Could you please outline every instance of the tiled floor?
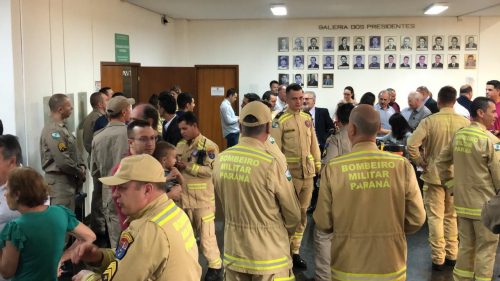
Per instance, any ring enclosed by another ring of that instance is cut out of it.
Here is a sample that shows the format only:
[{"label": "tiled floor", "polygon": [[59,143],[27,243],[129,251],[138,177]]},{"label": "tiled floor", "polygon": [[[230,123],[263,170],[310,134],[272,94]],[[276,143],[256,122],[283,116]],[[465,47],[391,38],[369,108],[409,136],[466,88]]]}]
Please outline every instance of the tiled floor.
[{"label": "tiled floor", "polygon": [[[451,270],[442,272],[431,271],[430,248],[427,240],[428,236],[428,230],[426,224],[420,231],[415,234],[408,237],[408,255],[407,278],[408,281],[453,281]],[[304,236],[301,252],[303,257],[308,262],[308,269],[309,270],[295,273],[297,281],[313,280],[314,274],[312,231],[314,226],[313,223],[308,223]],[[223,222],[219,219],[221,214],[217,214],[216,227],[218,241],[222,253],[223,251]],[[499,281],[500,267],[500,258],[496,260],[494,278],[491,280]],[[204,266],[204,272],[206,269],[206,262],[200,252],[200,261]],[[309,222],[313,222],[310,216],[309,217]],[[497,258],[499,254],[497,250]]]}]

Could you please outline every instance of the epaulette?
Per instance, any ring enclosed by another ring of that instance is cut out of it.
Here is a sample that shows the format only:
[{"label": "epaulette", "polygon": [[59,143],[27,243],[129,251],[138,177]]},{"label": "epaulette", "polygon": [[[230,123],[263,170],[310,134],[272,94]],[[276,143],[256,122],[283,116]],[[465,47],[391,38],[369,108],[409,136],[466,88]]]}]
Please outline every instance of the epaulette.
[{"label": "epaulette", "polygon": [[276,115],[274,119],[278,119],[286,112],[283,110],[281,111]]}]

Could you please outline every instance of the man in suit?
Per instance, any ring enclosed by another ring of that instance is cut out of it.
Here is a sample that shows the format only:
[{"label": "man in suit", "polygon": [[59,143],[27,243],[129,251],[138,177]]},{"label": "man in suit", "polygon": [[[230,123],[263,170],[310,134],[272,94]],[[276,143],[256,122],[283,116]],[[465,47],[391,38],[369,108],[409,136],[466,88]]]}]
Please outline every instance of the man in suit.
[{"label": "man in suit", "polygon": [[364,69],[363,59],[361,55],[359,55],[355,57],[355,62],[353,66],[354,69]]},{"label": "man in suit", "polygon": [[318,74],[308,74],[308,77],[307,86],[312,87],[316,87],[318,86],[317,75]]},{"label": "man in suit", "polygon": [[411,44],[411,40],[410,37],[404,37],[403,40],[402,44],[400,49],[402,50],[406,50],[407,51],[412,50]]},{"label": "man in suit", "polygon": [[469,50],[473,50],[477,49],[477,44],[473,41],[475,40],[473,36],[469,36],[468,38],[468,42],[465,47],[465,49]]},{"label": "man in suit", "polygon": [[363,39],[360,37],[356,37],[355,41],[354,50],[355,51],[363,51],[365,50],[365,46],[363,44]]},{"label": "man in suit", "polygon": [[417,64],[416,63],[416,68],[419,69],[427,69],[427,64],[425,63],[426,57],[425,55],[420,55],[419,58],[419,60]]},{"label": "man in suit", "polygon": [[434,58],[436,62],[432,63],[432,68],[435,69],[442,69],[443,67],[443,63],[441,61],[441,56],[442,55],[436,54]]},{"label": "man in suit", "polygon": [[339,46],[338,50],[341,51],[348,51],[350,50],[350,46],[348,44],[348,38],[346,37],[342,37],[341,40],[341,44]]},{"label": "man in suit", "polygon": [[450,58],[451,62],[448,64],[448,68],[451,69],[458,69],[459,67],[459,63],[455,62],[457,61],[457,57],[456,55],[452,55]]},{"label": "man in suit", "polygon": [[400,64],[400,68],[410,68],[409,59],[410,59],[409,56],[404,56],[403,59],[403,63]]},{"label": "man in suit", "polygon": [[332,62],[332,56],[327,56],[329,55],[325,56],[324,55],[325,61],[323,65],[323,69],[332,69],[334,68],[334,64]]},{"label": "man in suit", "polygon": [[332,86],[333,84],[333,80],[330,74],[324,74],[323,79],[323,85],[327,85]]},{"label": "man in suit", "polygon": [[450,42],[451,40],[451,45],[447,48],[450,50],[460,50],[460,48],[459,41],[457,36],[452,36]]},{"label": "man in suit", "polygon": [[388,62],[384,64],[384,68],[387,69],[395,69],[396,67],[396,65],[394,61],[394,57],[393,55],[389,55],[388,58]]},{"label": "man in suit", "polygon": [[393,37],[389,37],[387,40],[387,44],[385,48],[386,51],[395,51],[396,49],[395,41]]},{"label": "man in suit", "polygon": [[340,58],[340,62],[339,67],[344,67],[344,68],[349,66],[348,62],[347,61],[347,56],[343,55]]},{"label": "man in suit", "polygon": [[378,61],[378,57],[377,55],[373,55],[372,57],[371,55],[371,63],[369,64],[369,68],[372,69],[379,69],[380,67],[380,63]]},{"label": "man in suit", "polygon": [[435,43],[432,48],[432,50],[437,51],[444,50],[444,48],[442,44],[442,37],[440,36],[438,36],[434,39]]},{"label": "man in suit", "polygon": [[175,146],[182,138],[178,124],[178,118],[176,114],[176,102],[174,97],[165,91],[165,92],[160,93],[158,98],[159,102],[159,112],[164,121],[162,125],[163,129],[162,134],[162,139],[170,143]]},{"label": "man in suit", "polygon": [[315,56],[311,56],[310,59],[310,64],[308,65],[308,69],[319,69],[319,65],[317,63],[317,57]]},{"label": "man in suit", "polygon": [[310,44],[308,48],[308,51],[319,51],[319,46],[317,46],[318,39],[315,37],[314,37],[310,39]]},{"label": "man in suit", "polygon": [[437,112],[439,112],[439,107],[438,109],[437,102],[432,98],[432,94],[427,87],[423,86],[421,86],[417,88],[416,91],[421,94],[423,98],[424,104],[432,113],[433,114]]}]

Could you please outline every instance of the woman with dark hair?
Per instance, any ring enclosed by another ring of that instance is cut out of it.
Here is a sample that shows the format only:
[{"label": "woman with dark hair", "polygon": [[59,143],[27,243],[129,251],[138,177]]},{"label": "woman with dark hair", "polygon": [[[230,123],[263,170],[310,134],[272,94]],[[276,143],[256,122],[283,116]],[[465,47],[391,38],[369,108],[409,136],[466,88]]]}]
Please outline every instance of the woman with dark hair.
[{"label": "woman with dark hair", "polygon": [[[95,239],[95,234],[86,226],[77,220],[74,213],[65,207],[57,205],[49,206],[44,204],[48,197],[48,187],[42,176],[33,169],[20,167],[15,169],[9,174],[5,192],[6,201],[10,209],[19,211],[21,216],[7,223],[5,227],[0,234],[0,274],[5,278],[13,278],[12,281],[36,280],[57,281],[58,269],[61,263],[69,259],[72,251],[79,244],[85,242],[92,243]],[[76,237],[77,241],[63,253],[67,233]]]},{"label": "woman with dark hair", "polygon": [[339,101],[338,105],[339,104],[350,103],[356,105],[357,103],[355,99],[354,89],[350,86],[348,86],[344,88],[343,95],[343,99]]},{"label": "woman with dark hair", "polygon": [[375,106],[374,105],[376,98],[374,94],[370,92],[366,92],[361,98],[359,104],[367,104],[373,106]]},{"label": "woman with dark hair", "polygon": [[406,146],[406,142],[412,131],[406,119],[399,113],[394,113],[389,119],[389,124],[391,125],[392,131],[388,134],[382,137],[378,138],[381,141],[388,143],[402,145]]}]

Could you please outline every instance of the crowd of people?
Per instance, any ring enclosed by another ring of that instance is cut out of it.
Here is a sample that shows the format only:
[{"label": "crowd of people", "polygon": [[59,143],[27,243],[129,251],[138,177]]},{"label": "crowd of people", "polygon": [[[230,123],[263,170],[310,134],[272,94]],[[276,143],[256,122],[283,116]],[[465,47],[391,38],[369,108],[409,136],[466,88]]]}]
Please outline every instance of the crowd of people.
[{"label": "crowd of people", "polygon": [[[82,124],[82,141],[87,160],[77,149],[77,140],[64,124],[74,110],[67,95],[54,93],[49,100],[50,120],[41,131],[40,151],[43,176],[32,168],[23,167],[21,146],[14,135],[0,135],[0,276],[14,280],[56,280],[60,276],[69,275],[74,280],[200,280],[203,274],[197,253],[202,253],[208,264],[204,280],[295,280],[294,271],[307,269],[308,265],[301,255],[302,241],[310,212],[315,223],[313,233],[315,280],[406,280],[406,235],[417,232],[427,219],[432,268],[436,271],[453,270],[454,280],[491,280],[500,230],[500,149],[500,81],[487,81],[485,97],[473,98],[471,85],[460,86],[458,99],[456,89],[450,86],[441,87],[435,101],[431,92],[423,85],[408,94],[408,107],[402,108],[396,101],[396,91],[389,87],[376,95],[368,91],[357,102],[354,88],[347,85],[332,117],[327,108],[316,107],[317,93],[303,90],[300,84],[281,85],[276,81],[269,82],[270,89],[261,96],[254,93],[244,93],[239,116],[232,110],[240,95],[236,89],[228,89],[220,107],[220,118],[227,149],[221,151],[216,143],[203,135],[200,129],[193,96],[177,87],[151,96],[147,104],[136,104],[135,100],[106,87],[90,96],[91,111]],[[75,200],[85,181],[92,181],[93,187],[89,226],[84,225],[75,214]],[[220,200],[224,217],[224,248],[217,244],[215,228],[216,197]]]}]

